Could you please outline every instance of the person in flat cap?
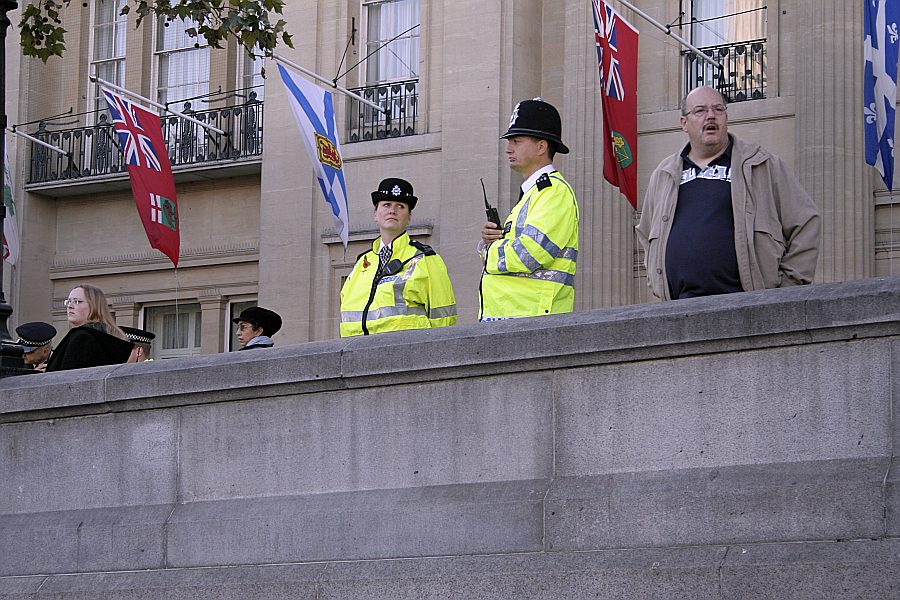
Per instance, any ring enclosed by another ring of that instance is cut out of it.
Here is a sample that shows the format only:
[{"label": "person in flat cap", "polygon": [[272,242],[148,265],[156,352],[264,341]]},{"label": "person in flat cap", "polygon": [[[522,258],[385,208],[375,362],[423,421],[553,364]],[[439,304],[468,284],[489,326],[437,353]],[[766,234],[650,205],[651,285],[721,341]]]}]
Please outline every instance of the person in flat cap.
[{"label": "person in flat cap", "polygon": [[30,322],[21,325],[16,328],[18,339],[16,343],[24,347],[23,357],[25,365],[39,371],[45,371],[46,363],[52,350],[52,342],[57,333],[56,327],[44,322]]},{"label": "person in flat cap", "polygon": [[236,335],[241,346],[240,350],[247,350],[274,347],[272,336],[279,331],[282,325],[282,318],[274,311],[260,307],[249,307],[241,312],[239,316],[231,320],[236,324]]},{"label": "person in flat cap", "polygon": [[553,165],[555,153],[566,154],[570,151],[561,139],[561,118],[555,107],[539,98],[519,102],[513,110],[506,133],[500,137],[507,140],[506,153],[511,169],[523,177],[518,202],[502,224],[485,223],[479,248],[484,264],[480,289],[480,322],[513,318],[570,312],[574,309],[574,282],[578,250],[579,210],[573,189]]},{"label": "person in flat cap", "polygon": [[411,239],[406,230],[417,201],[412,185],[404,179],[386,178],[371,195],[374,206],[374,220],[381,235],[374,241],[371,249],[359,255],[353,270],[341,290],[341,312],[340,335],[344,337],[392,331],[450,326],[457,322],[455,296],[444,261],[430,246]]},{"label": "person in flat cap", "polygon": [[126,326],[120,327],[124,332],[127,339],[133,343],[134,347],[126,363],[132,363],[143,362],[151,359],[150,354],[152,346],[152,342],[155,337],[154,333],[142,329]]}]

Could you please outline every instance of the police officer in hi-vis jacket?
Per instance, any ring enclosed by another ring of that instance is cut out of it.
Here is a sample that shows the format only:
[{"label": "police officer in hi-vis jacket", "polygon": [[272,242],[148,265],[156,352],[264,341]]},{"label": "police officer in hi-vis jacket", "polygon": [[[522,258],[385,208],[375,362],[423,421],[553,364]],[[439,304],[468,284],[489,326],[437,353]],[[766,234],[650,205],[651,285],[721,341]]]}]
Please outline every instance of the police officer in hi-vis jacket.
[{"label": "police officer in hi-vis jacket", "polygon": [[410,239],[406,230],[417,201],[412,185],[403,179],[389,178],[383,180],[371,197],[375,206],[374,219],[380,230],[380,237],[374,241],[372,249],[359,256],[352,272],[341,290],[341,316],[340,333],[342,337],[411,329],[421,329],[454,325],[457,320],[455,297],[445,264],[439,255],[429,246]]},{"label": "police officer in hi-vis jacket", "polygon": [[561,140],[561,121],[559,113],[553,106],[539,98],[520,102],[512,113],[507,132],[501,137],[509,140],[506,152],[511,168],[524,178],[520,192],[520,199],[500,228],[489,222],[484,225],[479,249],[484,260],[481,288],[480,321],[486,321],[569,312],[574,309],[574,281],[578,248],[579,211],[573,190],[552,163],[555,153],[567,154],[569,150]]}]

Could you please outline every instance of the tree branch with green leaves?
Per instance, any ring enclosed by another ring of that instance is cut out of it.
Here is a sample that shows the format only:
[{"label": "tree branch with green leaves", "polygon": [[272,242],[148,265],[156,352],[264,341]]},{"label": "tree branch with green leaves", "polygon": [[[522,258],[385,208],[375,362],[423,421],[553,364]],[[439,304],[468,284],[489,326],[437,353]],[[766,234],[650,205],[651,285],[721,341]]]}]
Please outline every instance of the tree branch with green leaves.
[{"label": "tree branch with green leaves", "polygon": [[[269,14],[283,15],[284,0],[156,0],[128,0],[120,14],[125,15],[135,11],[138,27],[146,17],[161,17],[169,21],[181,20],[189,22],[192,26],[186,29],[188,35],[196,38],[203,37],[211,47],[221,48],[229,36],[235,38],[250,54],[261,53],[270,56],[280,42],[293,49],[292,37],[285,28],[286,22],[282,19],[273,22]],[[62,56],[66,50],[65,41],[66,30],[62,26],[62,11],[69,9],[72,0],[39,0],[24,7],[19,25],[20,29],[22,51],[24,55],[36,57],[45,62],[52,56]],[[87,9],[87,2],[82,2],[82,7]]]}]

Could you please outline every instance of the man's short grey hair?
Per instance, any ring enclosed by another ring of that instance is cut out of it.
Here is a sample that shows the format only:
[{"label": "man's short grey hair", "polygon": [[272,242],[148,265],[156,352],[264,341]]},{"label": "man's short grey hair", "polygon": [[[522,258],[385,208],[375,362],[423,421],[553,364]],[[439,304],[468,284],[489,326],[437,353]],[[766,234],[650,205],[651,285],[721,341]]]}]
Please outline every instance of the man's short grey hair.
[{"label": "man's short grey hair", "polygon": [[684,116],[687,116],[686,105],[687,97],[694,91],[699,88],[704,87],[708,88],[717,93],[720,97],[722,101],[723,106],[727,107],[727,101],[723,94],[718,90],[710,86],[697,86],[686,93],[682,98],[679,104],[680,113]]}]

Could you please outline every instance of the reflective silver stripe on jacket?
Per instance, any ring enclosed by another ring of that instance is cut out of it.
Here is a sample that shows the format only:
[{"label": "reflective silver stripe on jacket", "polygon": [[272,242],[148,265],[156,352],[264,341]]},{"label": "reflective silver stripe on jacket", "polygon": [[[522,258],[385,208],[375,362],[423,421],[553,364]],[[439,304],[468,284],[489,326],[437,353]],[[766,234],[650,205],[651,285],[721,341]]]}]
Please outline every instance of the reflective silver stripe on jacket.
[{"label": "reflective silver stripe on jacket", "polygon": [[450,306],[438,307],[432,307],[429,312],[428,317],[431,319],[445,318],[455,316],[457,315],[456,305],[448,305]]},{"label": "reflective silver stripe on jacket", "polygon": [[520,237],[526,225],[528,209],[530,204],[530,192],[528,197],[525,201],[517,217],[516,224],[516,237]]},{"label": "reflective silver stripe on jacket", "polygon": [[540,269],[530,273],[506,273],[505,275],[548,281],[569,286],[574,287],[574,275],[566,272],[547,269]]},{"label": "reflective silver stripe on jacket", "polygon": [[512,248],[525,267],[532,271],[534,271],[541,268],[541,263],[530,254],[523,244],[520,239],[516,239],[511,245]]},{"label": "reflective silver stripe on jacket", "polygon": [[499,272],[503,273],[507,272],[506,258],[505,253],[505,247],[510,240],[503,240],[499,243],[498,250],[498,262],[497,267]]},{"label": "reflective silver stripe on jacket", "polygon": [[558,246],[543,232],[532,225],[529,225],[524,228],[523,235],[528,236],[541,246],[545,251],[553,257],[566,259],[574,261],[577,260],[578,250],[569,246],[563,249]]}]

